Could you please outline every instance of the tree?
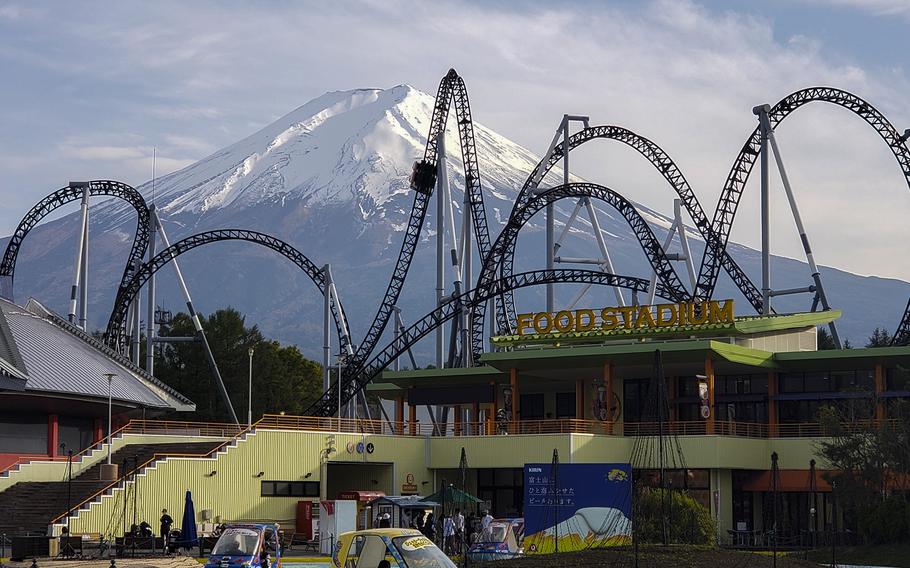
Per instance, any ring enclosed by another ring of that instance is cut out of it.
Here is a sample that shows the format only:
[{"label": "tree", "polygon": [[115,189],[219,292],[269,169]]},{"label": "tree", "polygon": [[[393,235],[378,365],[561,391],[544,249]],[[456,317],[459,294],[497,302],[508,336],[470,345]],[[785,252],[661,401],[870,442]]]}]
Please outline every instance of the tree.
[{"label": "tree", "polygon": [[[818,326],[817,331],[817,350],[832,350],[837,349],[833,337],[826,326]],[[852,347],[851,343],[848,338],[842,341],[843,349],[851,349]]]},{"label": "tree", "polygon": [[890,333],[885,329],[881,327],[876,327],[873,332],[868,341],[865,347],[885,347],[891,345],[892,337]]},{"label": "tree", "polygon": [[[278,342],[264,338],[257,326],[247,327],[243,315],[232,307],[217,311],[207,318],[199,316],[236,413],[241,422],[245,421],[248,400],[249,360],[248,349],[253,347],[253,421],[263,414],[285,412],[289,414],[300,414],[322,394],[322,366],[305,358],[295,346],[283,346]],[[229,416],[210,371],[202,346],[196,342],[164,343],[162,351],[156,358],[156,377],[194,401],[198,407],[194,413],[181,413],[174,418],[208,421],[225,421]],[[167,337],[187,337],[195,335],[192,321],[186,313],[178,313],[169,325],[162,325],[160,335]]]},{"label": "tree", "polygon": [[817,451],[832,472],[826,475],[830,482],[834,482],[838,500],[847,509],[858,513],[862,530],[871,541],[882,542],[892,538],[902,538],[907,531],[892,525],[897,521],[889,518],[897,510],[910,510],[894,501],[906,501],[910,469],[910,402],[895,400],[888,409],[889,422],[850,421],[833,406],[823,407],[819,413],[819,420],[827,437],[817,444]]}]

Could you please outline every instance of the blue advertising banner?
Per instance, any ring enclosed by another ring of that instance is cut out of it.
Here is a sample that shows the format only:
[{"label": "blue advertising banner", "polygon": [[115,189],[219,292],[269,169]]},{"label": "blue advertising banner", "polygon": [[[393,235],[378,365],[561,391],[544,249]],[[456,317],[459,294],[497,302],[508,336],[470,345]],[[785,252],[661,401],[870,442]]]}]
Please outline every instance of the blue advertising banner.
[{"label": "blue advertising banner", "polygon": [[628,463],[561,464],[555,469],[551,463],[541,464],[526,464],[524,470],[524,505],[525,535],[524,548],[527,553],[547,553],[556,551],[575,551],[598,547],[628,544],[631,540],[632,474],[631,467]]}]

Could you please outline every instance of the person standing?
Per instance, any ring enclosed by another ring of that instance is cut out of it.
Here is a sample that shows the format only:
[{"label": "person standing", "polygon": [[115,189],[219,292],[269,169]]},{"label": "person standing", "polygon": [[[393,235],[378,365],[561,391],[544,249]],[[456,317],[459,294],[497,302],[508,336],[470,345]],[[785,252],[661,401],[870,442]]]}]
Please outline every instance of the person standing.
[{"label": "person standing", "polygon": [[485,510],[485,514],[481,521],[481,526],[482,530],[487,528],[493,520],[493,518],[490,514],[489,510]]},{"label": "person standing", "polygon": [[465,536],[464,532],[465,524],[465,518],[460,509],[456,509],[453,520],[455,535],[455,539],[456,552],[461,552],[462,545]]},{"label": "person standing", "polygon": [[427,514],[423,527],[423,534],[430,540],[435,542],[436,531],[435,524],[435,517],[433,511]]},{"label": "person standing", "polygon": [[163,540],[163,547],[166,548],[167,546],[167,542],[171,528],[174,522],[172,517],[168,513],[167,509],[162,509],[162,515],[160,519],[160,534]]},{"label": "person standing", "polygon": [[443,529],[443,548],[445,553],[450,555],[454,552],[455,528],[454,519],[449,515],[444,516],[442,525]]}]

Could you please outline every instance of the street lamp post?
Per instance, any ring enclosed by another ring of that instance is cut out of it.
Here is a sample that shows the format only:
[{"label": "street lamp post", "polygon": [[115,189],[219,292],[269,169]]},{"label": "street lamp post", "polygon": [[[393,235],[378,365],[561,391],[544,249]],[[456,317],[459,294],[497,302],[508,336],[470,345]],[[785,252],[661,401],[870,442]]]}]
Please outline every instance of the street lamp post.
[{"label": "street lamp post", "polygon": [[249,360],[249,377],[248,400],[248,427],[251,427],[252,423],[252,365],[254,350],[251,346],[248,350]]},{"label": "street lamp post", "polygon": [[112,373],[105,373],[104,375],[108,380],[108,421],[107,446],[108,444],[107,453],[107,465],[111,465],[112,443],[112,384],[113,378],[117,375]]}]

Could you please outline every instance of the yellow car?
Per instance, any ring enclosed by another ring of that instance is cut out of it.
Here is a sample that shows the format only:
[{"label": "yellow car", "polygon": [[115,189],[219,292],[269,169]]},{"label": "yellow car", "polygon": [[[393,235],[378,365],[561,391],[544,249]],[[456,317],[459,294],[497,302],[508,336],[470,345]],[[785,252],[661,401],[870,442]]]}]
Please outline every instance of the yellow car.
[{"label": "yellow car", "polygon": [[348,532],[341,534],[336,542],[332,560],[335,568],[456,568],[455,564],[429,539],[418,530],[399,528],[383,528]]}]

